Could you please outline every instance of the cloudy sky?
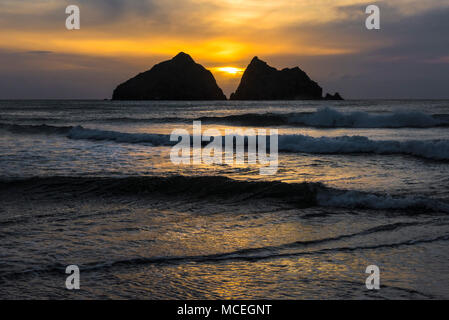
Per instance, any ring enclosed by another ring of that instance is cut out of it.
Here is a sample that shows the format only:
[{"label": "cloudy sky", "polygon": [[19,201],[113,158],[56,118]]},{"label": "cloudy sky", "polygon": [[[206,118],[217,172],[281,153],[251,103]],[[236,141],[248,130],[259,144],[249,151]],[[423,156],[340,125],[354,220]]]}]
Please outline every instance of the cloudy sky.
[{"label": "cloudy sky", "polygon": [[[338,91],[347,98],[449,98],[449,0],[399,0],[378,2],[357,0],[0,0],[0,99],[25,98],[110,98],[114,87],[128,78],[152,67],[155,63],[169,59],[181,51],[187,52],[197,61],[213,72],[219,84],[227,95],[234,91],[241,75],[220,71],[222,67],[245,68],[254,55],[278,68],[299,66],[323,87],[325,91]],[[65,7],[71,4],[79,5],[81,12],[81,30],[69,31],[65,28]],[[370,4],[377,4],[381,11],[381,30],[366,30],[365,25],[365,8]]]}]

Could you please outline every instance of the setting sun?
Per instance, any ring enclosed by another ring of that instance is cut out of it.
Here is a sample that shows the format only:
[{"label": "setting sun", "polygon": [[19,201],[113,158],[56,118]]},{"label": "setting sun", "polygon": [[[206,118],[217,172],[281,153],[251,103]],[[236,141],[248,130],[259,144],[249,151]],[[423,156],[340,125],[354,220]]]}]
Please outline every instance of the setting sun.
[{"label": "setting sun", "polygon": [[215,68],[211,68],[215,71],[216,71],[233,75],[235,75],[243,73],[245,69],[236,67],[217,67]]}]

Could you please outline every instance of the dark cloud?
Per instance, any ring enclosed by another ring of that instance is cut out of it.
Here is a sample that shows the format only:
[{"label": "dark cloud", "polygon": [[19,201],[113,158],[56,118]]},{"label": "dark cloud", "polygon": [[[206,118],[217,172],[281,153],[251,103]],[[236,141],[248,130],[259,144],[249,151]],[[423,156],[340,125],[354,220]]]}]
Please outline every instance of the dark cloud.
[{"label": "dark cloud", "polygon": [[149,68],[163,57],[155,57],[151,59],[144,59],[131,63],[118,59],[53,53],[49,54],[31,54],[27,52],[12,52],[0,51],[0,60],[2,64],[0,71],[0,99],[30,99],[37,98],[68,99],[97,99],[110,98],[116,85],[141,71]]},{"label": "dark cloud", "polygon": [[87,27],[98,26],[108,26],[112,27],[118,22],[130,16],[144,17],[150,19],[162,15],[162,12],[156,4],[156,0],[61,0],[57,2],[50,3],[47,7],[37,7],[31,13],[30,11],[37,2],[33,0],[23,0],[19,2],[4,4],[6,8],[15,9],[8,11],[8,15],[0,13],[0,26],[17,30],[32,30],[36,28],[42,30],[57,29],[64,25],[66,15],[65,10],[68,5],[76,5],[80,7],[82,25]]},{"label": "dark cloud", "polygon": [[[161,13],[159,7],[154,0],[125,0],[127,1],[119,0],[78,0],[79,5],[83,12],[83,17],[87,23],[92,24],[105,23],[110,24],[126,17],[130,15],[151,18]],[[69,0],[65,0],[71,4],[76,4]]]},{"label": "dark cloud", "polygon": [[308,34],[309,43],[324,43],[343,48],[360,48],[357,53],[338,55],[315,56],[297,55],[281,55],[269,57],[277,65],[300,65],[324,86],[327,91],[341,91],[348,98],[449,98],[449,7],[437,8],[410,15],[405,15],[386,3],[378,3],[381,9],[381,30],[370,31],[365,28],[364,6],[360,5],[339,7],[338,11],[342,13],[341,18],[331,23],[291,26],[286,32],[294,38],[296,33]]},{"label": "dark cloud", "polygon": [[25,53],[32,54],[49,54],[53,53],[52,51],[38,50],[31,50],[33,51],[28,51]]}]

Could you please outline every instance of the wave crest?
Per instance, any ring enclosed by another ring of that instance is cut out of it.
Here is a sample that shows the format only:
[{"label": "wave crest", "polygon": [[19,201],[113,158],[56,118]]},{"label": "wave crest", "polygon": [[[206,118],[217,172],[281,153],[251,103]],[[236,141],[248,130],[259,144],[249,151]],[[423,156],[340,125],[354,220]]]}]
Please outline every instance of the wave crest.
[{"label": "wave crest", "polygon": [[149,143],[153,145],[153,146],[170,145],[170,141],[169,136],[161,134],[132,133],[126,133],[114,131],[110,131],[93,129],[87,129],[80,126],[72,128],[67,132],[67,137],[70,139],[83,140],[112,141],[123,143]]},{"label": "wave crest", "polygon": [[319,109],[315,112],[294,113],[282,114],[276,113],[231,115],[222,117],[203,117],[198,119],[206,122],[215,123],[230,123],[249,126],[264,126],[289,125],[311,127],[334,128],[428,128],[442,126],[449,126],[449,122],[445,115],[436,115],[434,116],[420,112],[398,112],[386,114],[372,114],[365,112],[358,111],[354,112],[341,112],[331,108],[327,107]]},{"label": "wave crest", "polygon": [[221,176],[183,176],[175,175],[164,177],[155,176],[119,178],[91,177],[38,177],[26,179],[0,181],[0,191],[10,193],[23,192],[41,194],[41,190],[46,190],[43,196],[48,197],[49,194],[58,194],[71,195],[75,197],[120,196],[164,196],[213,200],[214,199],[226,199],[235,202],[242,202],[255,200],[280,202],[302,208],[315,206],[345,208],[352,209],[352,208],[415,211],[427,213],[432,212],[440,212],[449,213],[449,204],[437,199],[412,196],[394,196],[387,194],[370,193],[353,190],[342,190],[327,187],[320,183],[287,183],[276,181],[240,181]]},{"label": "wave crest", "polygon": [[[355,154],[359,153],[376,154],[396,154],[409,155],[422,158],[434,160],[449,160],[449,140],[410,140],[406,141],[384,140],[371,140],[367,137],[361,136],[319,137],[318,138],[305,135],[280,135],[278,138],[278,150],[281,152],[291,152],[325,154]],[[58,134],[63,135],[70,139],[80,140],[111,141],[122,143],[148,143],[154,146],[171,146],[177,143],[170,141],[170,136],[162,134],[131,133],[84,128],[80,126],[72,127],[70,126],[62,127],[43,125],[8,125],[0,124],[0,129],[5,129],[13,133],[28,134]],[[248,139],[244,139],[245,146],[248,142]],[[205,146],[209,143],[202,143]],[[269,140],[267,144],[269,147]]]},{"label": "wave crest", "polygon": [[321,154],[341,154],[362,153],[385,154],[399,154],[410,155],[423,158],[435,160],[449,160],[449,140],[431,140],[427,141],[417,140],[399,141],[389,140],[383,141],[375,140],[371,140],[366,137],[360,136],[322,137],[317,138],[303,135],[283,135],[279,137],[279,151],[290,152],[316,153]]},{"label": "wave crest", "polygon": [[337,127],[346,128],[403,128],[407,127],[420,128],[426,128],[440,126],[447,123],[440,120],[436,119],[430,115],[420,112],[397,112],[389,114],[370,114],[366,112],[355,112],[345,113],[329,108],[323,108],[314,113],[294,116],[289,118],[289,123],[300,124],[316,127],[328,127],[333,128]]}]

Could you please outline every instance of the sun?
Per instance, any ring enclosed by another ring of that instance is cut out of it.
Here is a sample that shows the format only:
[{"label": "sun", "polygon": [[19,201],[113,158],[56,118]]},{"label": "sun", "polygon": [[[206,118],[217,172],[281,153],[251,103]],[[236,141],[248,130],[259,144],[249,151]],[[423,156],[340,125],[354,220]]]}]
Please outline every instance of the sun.
[{"label": "sun", "polygon": [[243,68],[233,67],[214,67],[216,68],[211,68],[215,71],[221,72],[224,73],[231,75],[236,75],[240,74],[244,72],[244,70]]}]

